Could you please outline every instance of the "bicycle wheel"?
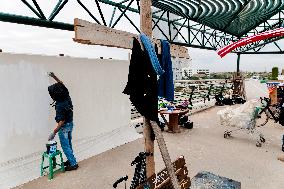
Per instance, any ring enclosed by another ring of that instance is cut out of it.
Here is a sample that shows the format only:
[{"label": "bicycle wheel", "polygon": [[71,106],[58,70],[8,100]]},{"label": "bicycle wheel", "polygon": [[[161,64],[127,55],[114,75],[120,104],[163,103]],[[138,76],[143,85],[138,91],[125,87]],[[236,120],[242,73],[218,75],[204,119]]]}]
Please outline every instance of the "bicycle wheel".
[{"label": "bicycle wheel", "polygon": [[263,126],[268,122],[269,118],[269,112],[266,110],[260,114],[259,113],[256,119],[256,127],[260,127]]},{"label": "bicycle wheel", "polygon": [[[273,113],[275,118],[279,118],[280,114],[280,108],[279,108],[276,106],[271,106],[270,108],[272,112]],[[270,113],[268,111],[269,119],[274,119]]]}]

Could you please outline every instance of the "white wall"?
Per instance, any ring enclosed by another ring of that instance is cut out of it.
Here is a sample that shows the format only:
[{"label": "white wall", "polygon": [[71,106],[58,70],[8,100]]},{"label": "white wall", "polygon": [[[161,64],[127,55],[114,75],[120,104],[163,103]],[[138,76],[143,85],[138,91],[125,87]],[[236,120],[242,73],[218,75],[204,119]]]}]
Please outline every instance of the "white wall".
[{"label": "white wall", "polygon": [[[51,101],[47,89],[48,85],[54,83],[53,79],[49,78],[46,73],[52,71],[63,81],[68,88],[70,92],[74,107],[74,120],[75,126],[73,134],[73,138],[75,147],[75,153],[78,159],[81,160],[138,138],[133,128],[133,134],[128,127],[130,123],[130,104],[128,96],[121,94],[127,81],[129,61],[73,58],[69,57],[59,57],[0,53],[0,128],[0,174],[6,175],[5,184],[0,180],[0,189],[10,186],[16,185],[39,176],[39,163],[40,155],[45,149],[45,145],[48,136],[55,126],[54,116],[55,110],[48,105]],[[22,172],[28,176],[18,181],[11,171],[11,178],[7,178],[7,170],[12,171],[13,163],[20,167],[24,165],[23,159],[28,160],[29,163],[37,163],[31,172]]]}]

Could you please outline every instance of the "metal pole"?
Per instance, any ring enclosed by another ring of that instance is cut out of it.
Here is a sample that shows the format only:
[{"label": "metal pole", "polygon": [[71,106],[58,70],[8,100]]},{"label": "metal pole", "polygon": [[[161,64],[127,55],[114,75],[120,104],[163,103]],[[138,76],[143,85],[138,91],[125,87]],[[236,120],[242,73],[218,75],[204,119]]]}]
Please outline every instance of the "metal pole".
[{"label": "metal pole", "polygon": [[238,55],[237,60],[237,75],[240,75],[240,57],[241,53],[237,53],[237,57]]},{"label": "metal pole", "polygon": [[60,22],[52,21],[30,17],[18,15],[16,15],[5,13],[1,13],[0,11],[0,21],[7,22],[22,24],[30,25],[35,26],[51,28],[65,30],[74,31],[74,25]]}]

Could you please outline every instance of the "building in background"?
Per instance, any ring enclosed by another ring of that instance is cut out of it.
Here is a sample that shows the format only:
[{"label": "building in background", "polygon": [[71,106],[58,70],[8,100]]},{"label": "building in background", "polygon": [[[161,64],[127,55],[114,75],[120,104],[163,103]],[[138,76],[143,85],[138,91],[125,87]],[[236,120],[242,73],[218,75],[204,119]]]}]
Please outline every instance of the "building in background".
[{"label": "building in background", "polygon": [[208,69],[194,69],[190,66],[188,67],[183,68],[182,73],[182,77],[183,79],[187,79],[191,77],[200,77],[198,78],[210,77],[210,70]]},{"label": "building in background", "polygon": [[196,74],[201,75],[205,75],[206,77],[210,77],[210,73],[209,69],[197,69],[196,72]]},{"label": "building in background", "polygon": [[189,70],[191,67],[191,59],[181,58],[172,58],[173,68],[173,76],[174,80],[182,80],[184,77],[184,70]]}]

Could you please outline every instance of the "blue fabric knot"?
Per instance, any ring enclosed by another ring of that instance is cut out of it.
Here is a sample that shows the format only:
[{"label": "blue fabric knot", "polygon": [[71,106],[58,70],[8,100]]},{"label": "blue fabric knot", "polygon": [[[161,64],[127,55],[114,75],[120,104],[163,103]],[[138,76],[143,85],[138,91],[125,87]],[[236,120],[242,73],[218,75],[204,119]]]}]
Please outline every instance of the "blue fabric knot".
[{"label": "blue fabric knot", "polygon": [[164,74],[164,71],[160,65],[156,52],[152,44],[150,39],[143,33],[141,33],[140,36],[139,36],[142,43],[150,58],[150,60],[154,69],[157,74],[157,75],[161,76],[160,75]]}]

